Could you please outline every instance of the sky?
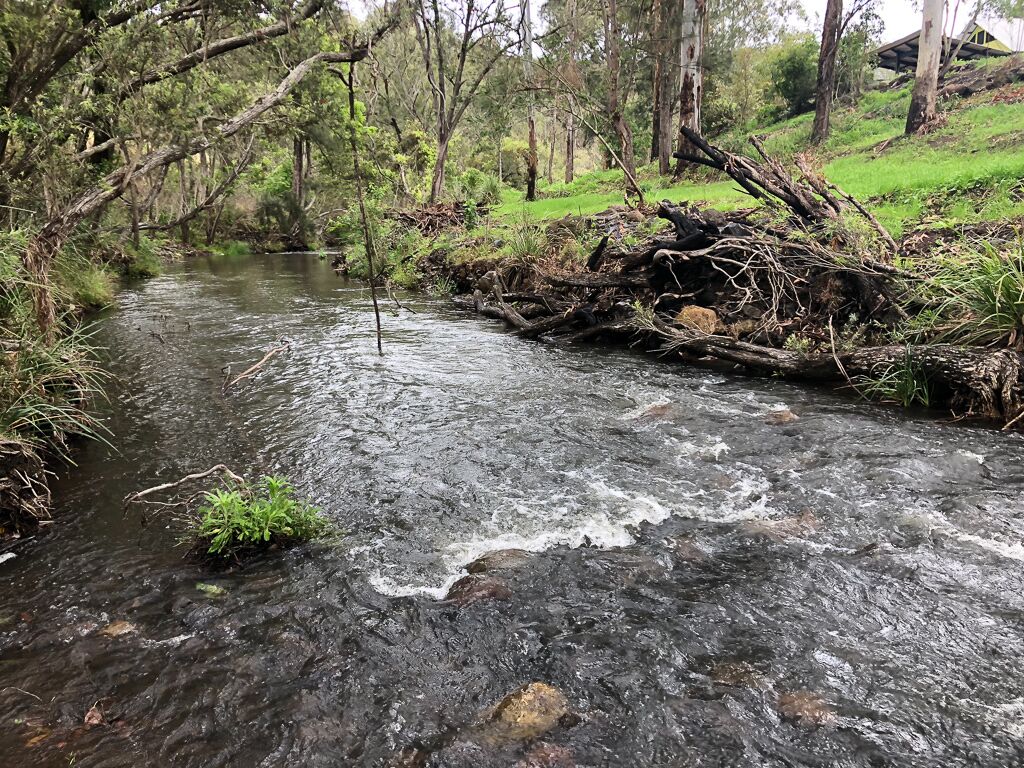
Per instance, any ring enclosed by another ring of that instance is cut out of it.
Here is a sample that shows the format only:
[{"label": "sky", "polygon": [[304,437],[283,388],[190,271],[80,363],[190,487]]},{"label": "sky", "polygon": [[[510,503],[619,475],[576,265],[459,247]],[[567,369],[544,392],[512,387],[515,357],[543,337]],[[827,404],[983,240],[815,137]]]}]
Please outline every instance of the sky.
[{"label": "sky", "polygon": [[[907,35],[920,29],[921,21],[921,9],[910,0],[880,0],[877,9],[885,25],[885,30],[883,34],[883,42],[891,42]],[[826,0],[802,0],[803,5],[810,17],[820,19],[825,9]]]}]

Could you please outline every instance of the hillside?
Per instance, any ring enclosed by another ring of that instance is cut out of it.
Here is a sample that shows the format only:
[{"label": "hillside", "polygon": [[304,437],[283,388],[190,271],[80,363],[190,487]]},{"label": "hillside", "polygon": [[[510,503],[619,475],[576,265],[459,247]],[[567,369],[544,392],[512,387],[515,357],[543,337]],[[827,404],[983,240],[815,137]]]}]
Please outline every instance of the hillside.
[{"label": "hillside", "polygon": [[[749,134],[756,131],[770,153],[787,162],[796,152],[808,152],[829,180],[865,202],[897,238],[918,227],[948,227],[1024,216],[1024,83],[1013,82],[1024,68],[1019,58],[994,62],[960,74],[961,80],[989,73],[1011,82],[964,97],[950,96],[944,102],[942,123],[926,134],[908,137],[902,135],[910,97],[910,85],[866,93],[856,105],[841,107],[834,112],[832,136],[822,147],[810,149],[809,138],[813,114],[809,113],[759,129],[737,129],[712,141],[734,151],[745,151]],[[595,212],[622,201],[621,173],[616,169],[590,173],[569,184],[540,185],[542,199],[525,204],[520,193],[509,191],[496,213],[499,217],[522,216],[540,220]],[[749,199],[729,181],[701,171],[682,184],[658,176],[652,164],[641,171],[645,194],[650,200],[703,201],[722,210],[749,205]],[[955,78],[946,91],[957,90]]]}]

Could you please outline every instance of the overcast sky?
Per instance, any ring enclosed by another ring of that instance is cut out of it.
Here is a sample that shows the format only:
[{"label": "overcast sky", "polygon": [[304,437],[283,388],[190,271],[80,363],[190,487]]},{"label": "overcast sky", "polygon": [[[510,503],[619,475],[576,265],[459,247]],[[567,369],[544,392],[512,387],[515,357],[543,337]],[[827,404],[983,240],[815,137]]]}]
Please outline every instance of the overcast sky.
[{"label": "overcast sky", "polygon": [[[878,6],[879,13],[885,24],[885,30],[883,34],[883,42],[890,42],[905,36],[920,29],[921,21],[921,9],[913,4],[911,0],[880,0]],[[811,18],[820,20],[826,4],[826,0],[802,0],[803,4]]]}]

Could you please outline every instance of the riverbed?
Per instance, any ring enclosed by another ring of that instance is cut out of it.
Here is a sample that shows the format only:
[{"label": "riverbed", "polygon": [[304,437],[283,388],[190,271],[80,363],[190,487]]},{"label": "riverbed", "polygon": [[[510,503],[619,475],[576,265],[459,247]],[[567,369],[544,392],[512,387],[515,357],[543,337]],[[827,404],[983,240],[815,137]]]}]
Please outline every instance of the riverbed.
[{"label": "riverbed", "polygon": [[[104,412],[116,450],[98,443],[84,446],[54,484],[56,524],[0,566],[0,754],[4,765],[103,766],[385,766],[413,753],[421,766],[534,766],[538,743],[478,739],[473,726],[501,697],[534,680],[559,688],[577,715],[540,738],[563,766],[1008,766],[1024,764],[1024,441],[1021,436],[900,411],[778,381],[711,373],[622,349],[538,344],[451,308],[443,298],[403,296],[404,309],[383,301],[384,357],[376,355],[370,294],[311,254],[199,258],[125,290],[97,332],[117,381]],[[247,475],[286,474],[346,535],[282,552],[240,570],[213,573],[184,558],[177,527],[165,516],[124,514],[124,495],[220,463]],[[533,553],[502,576],[511,594],[460,605],[440,599],[480,554],[512,547]],[[225,395],[225,373],[243,371],[283,338],[291,348]],[[793,702],[811,702],[816,714],[793,714]]]}]

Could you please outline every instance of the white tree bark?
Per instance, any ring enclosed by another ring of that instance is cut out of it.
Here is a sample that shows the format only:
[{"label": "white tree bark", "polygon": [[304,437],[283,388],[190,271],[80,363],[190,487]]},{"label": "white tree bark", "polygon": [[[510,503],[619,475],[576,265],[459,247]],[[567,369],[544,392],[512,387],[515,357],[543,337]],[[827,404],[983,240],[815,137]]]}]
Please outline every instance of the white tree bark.
[{"label": "white tree bark", "polygon": [[[680,62],[681,77],[680,96],[680,114],[677,150],[684,154],[692,154],[689,142],[683,130],[684,127],[699,134],[701,121],[701,107],[703,92],[703,76],[702,67],[706,6],[706,0],[683,0],[681,19]],[[685,166],[685,161],[680,160],[675,170],[678,175]]]},{"label": "white tree bark", "polygon": [[937,94],[938,76],[942,54],[944,0],[924,0],[922,28],[920,37],[916,75],[906,127],[906,134],[914,133],[935,118],[937,113]]}]

